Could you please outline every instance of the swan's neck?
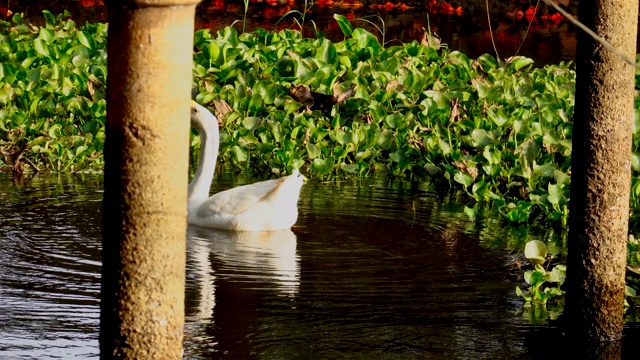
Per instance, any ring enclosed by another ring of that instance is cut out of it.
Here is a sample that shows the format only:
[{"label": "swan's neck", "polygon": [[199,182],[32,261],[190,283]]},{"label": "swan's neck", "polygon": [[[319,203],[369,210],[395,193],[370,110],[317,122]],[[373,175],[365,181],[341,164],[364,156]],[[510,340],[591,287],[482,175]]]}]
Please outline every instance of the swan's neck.
[{"label": "swan's neck", "polygon": [[201,136],[201,144],[199,164],[194,178],[189,185],[188,190],[189,194],[188,201],[191,206],[194,203],[204,201],[209,197],[209,193],[213,177],[217,159],[219,143],[219,135],[217,119],[214,124],[197,124],[196,128]]}]

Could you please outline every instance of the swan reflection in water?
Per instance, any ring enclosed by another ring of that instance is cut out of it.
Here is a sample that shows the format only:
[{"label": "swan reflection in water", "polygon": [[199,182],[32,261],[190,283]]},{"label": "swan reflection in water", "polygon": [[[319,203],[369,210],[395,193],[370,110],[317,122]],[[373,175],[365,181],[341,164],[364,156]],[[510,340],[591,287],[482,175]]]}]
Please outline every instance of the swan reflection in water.
[{"label": "swan reflection in water", "polygon": [[[252,232],[234,232],[193,226],[189,226],[187,236],[187,321],[201,324],[219,322],[224,314],[231,312],[247,311],[246,306],[255,307],[256,292],[275,290],[279,296],[295,297],[299,289],[300,279],[299,257],[296,252],[296,237],[292,230]],[[227,309],[216,309],[216,305]]]}]

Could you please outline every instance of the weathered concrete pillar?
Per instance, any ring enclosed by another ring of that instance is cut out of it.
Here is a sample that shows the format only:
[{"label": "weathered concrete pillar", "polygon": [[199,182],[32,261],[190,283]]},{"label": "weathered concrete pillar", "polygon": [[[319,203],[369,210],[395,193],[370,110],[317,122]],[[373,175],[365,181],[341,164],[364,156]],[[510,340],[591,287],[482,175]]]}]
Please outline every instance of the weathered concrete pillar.
[{"label": "weathered concrete pillar", "polygon": [[199,0],[127,0],[109,2],[108,63],[108,99],[105,153],[105,189],[103,207],[103,254],[100,329],[100,358],[155,359],[179,359],[182,355],[184,308],[185,253],[189,119],[195,6]]},{"label": "weathered concrete pillar", "polygon": [[[607,341],[620,339],[622,335],[626,256],[626,246],[628,234],[632,131],[634,112],[634,68],[607,50],[599,43],[581,31],[578,38],[576,99],[573,130],[572,173],[568,254],[566,311],[570,335],[580,339],[594,341]],[[579,5],[579,19],[596,33],[631,58],[635,58],[636,45],[638,0],[582,0]]]}]

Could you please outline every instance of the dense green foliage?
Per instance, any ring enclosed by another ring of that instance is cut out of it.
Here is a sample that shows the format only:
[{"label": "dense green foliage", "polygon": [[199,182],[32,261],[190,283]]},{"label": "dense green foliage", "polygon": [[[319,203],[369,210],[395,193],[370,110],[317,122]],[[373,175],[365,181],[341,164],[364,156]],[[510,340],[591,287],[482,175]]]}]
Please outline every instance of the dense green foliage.
[{"label": "dense green foliage", "polygon": [[[298,31],[286,30],[276,33],[263,30],[241,34],[231,27],[215,35],[204,29],[195,33],[194,78],[198,101],[212,106],[214,100],[225,100],[231,107],[222,131],[221,164],[249,167],[260,172],[286,173],[296,166],[312,179],[359,177],[382,171],[396,177],[431,177],[435,183],[463,190],[473,202],[492,202],[509,222],[531,222],[541,213],[544,219],[566,225],[567,213],[575,74],[567,64],[534,68],[530,58],[516,57],[502,63],[487,54],[474,61],[459,52],[427,46],[414,42],[384,48],[375,35],[358,28],[354,29],[345,17],[335,16],[346,38],[335,44],[318,32],[317,38],[303,38]],[[11,23],[0,24],[0,147],[4,154],[18,154],[36,166],[56,171],[101,170],[104,137],[106,65],[106,24],[87,24],[78,29],[73,21],[45,12],[46,25],[39,28],[26,24],[18,13]],[[329,110],[308,112],[288,94],[290,87],[305,83],[315,92],[330,94],[355,87],[354,96]],[[632,208],[639,204],[640,177],[633,176]],[[633,158],[635,176],[640,165],[637,155]],[[476,208],[469,207],[468,212],[472,217]],[[636,135],[634,149],[640,148]]]},{"label": "dense green foliage", "polygon": [[0,148],[4,154],[15,154],[27,159],[40,168],[47,168],[54,171],[101,170],[103,165],[102,151],[104,142],[106,65],[106,24],[88,24],[78,30],[72,20],[61,20],[66,14],[55,17],[49,12],[44,12],[47,25],[39,28],[22,22],[21,14],[13,15],[14,26],[4,22],[0,23]]},{"label": "dense green foliage", "polygon": [[[207,103],[214,99],[226,100],[235,111],[226,122],[222,161],[240,164],[250,164],[263,171],[280,171],[293,167],[302,167],[310,177],[324,179],[365,175],[382,170],[396,176],[428,175],[447,185],[463,188],[476,201],[494,200],[507,220],[515,222],[529,222],[533,211],[544,212],[552,219],[565,222],[567,211],[574,85],[575,73],[565,64],[532,69],[532,60],[520,57],[499,64],[490,54],[473,61],[459,52],[440,51],[415,42],[384,48],[374,35],[361,29],[353,29],[347,21],[337,18],[346,37],[343,42],[333,43],[319,34],[317,39],[302,38],[299,32],[285,31],[274,33],[263,31],[240,35],[231,27],[215,36],[204,30],[196,33],[195,73],[199,91],[198,100]],[[318,92],[330,94],[335,83],[342,89],[356,87],[355,96],[328,112],[302,112],[288,93],[290,86],[305,83]]]}]

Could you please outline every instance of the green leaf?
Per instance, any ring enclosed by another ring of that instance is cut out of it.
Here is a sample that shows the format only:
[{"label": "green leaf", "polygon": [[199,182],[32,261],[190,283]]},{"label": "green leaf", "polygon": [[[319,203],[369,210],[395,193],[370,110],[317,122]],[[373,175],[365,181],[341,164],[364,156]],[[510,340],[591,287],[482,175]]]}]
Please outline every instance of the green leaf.
[{"label": "green leaf", "polygon": [[537,177],[542,178],[548,178],[554,176],[554,173],[559,170],[557,170],[557,165],[554,163],[545,163],[541,165],[534,165],[533,168],[533,172]]},{"label": "green leaf", "polygon": [[470,59],[464,54],[458,51],[452,51],[447,57],[448,61],[453,64],[460,65],[466,69],[470,69]]},{"label": "green leaf", "polygon": [[545,294],[551,295],[550,296],[550,297],[561,296],[565,293],[564,292],[558,288],[554,287],[549,287],[545,289]]},{"label": "green leaf", "polygon": [[353,31],[353,27],[349,20],[344,16],[339,14],[334,14],[334,18],[338,24],[341,30],[345,37],[351,35]]},{"label": "green leaf", "polygon": [[553,176],[556,181],[556,183],[565,186],[569,185],[571,180],[570,176],[565,173],[562,171],[557,169],[553,172]]},{"label": "green leaf", "polygon": [[559,205],[563,197],[562,190],[561,192],[561,187],[557,184],[548,183],[548,194],[549,194],[547,198],[550,203],[554,205]]},{"label": "green leaf", "polygon": [[254,129],[258,128],[261,123],[261,119],[258,117],[247,117],[242,120],[242,122],[243,126],[247,129],[251,131],[256,130]]},{"label": "green leaf", "polygon": [[343,146],[351,142],[351,135],[343,131],[339,130],[335,133],[335,138],[338,143]]},{"label": "green leaf", "polygon": [[547,253],[547,249],[546,245],[542,242],[538,240],[533,240],[526,243],[524,253],[526,258],[530,260],[534,265],[538,264],[542,264],[546,261]]},{"label": "green leaf", "polygon": [[15,13],[12,18],[12,21],[16,24],[20,24],[22,22],[23,18],[23,14],[21,13]]},{"label": "green leaf", "polygon": [[477,211],[477,207],[472,207],[472,208],[465,206],[464,209],[464,213],[468,216],[471,221],[474,221],[476,218]]},{"label": "green leaf", "polygon": [[499,109],[491,110],[487,111],[487,114],[488,118],[492,120],[498,127],[502,127],[503,126],[507,123],[508,119],[506,114],[503,108],[497,108]]},{"label": "green leaf", "polygon": [[40,28],[39,37],[45,41],[50,44],[51,43],[55,40],[55,35],[52,30],[45,28]]},{"label": "green leaf", "polygon": [[265,105],[272,105],[276,99],[277,94],[276,89],[277,91],[277,87],[272,83],[267,84],[267,83],[260,81],[254,88],[254,92],[261,96],[262,99]]},{"label": "green leaf", "polygon": [[27,70],[27,75],[26,79],[31,82],[37,81],[40,77],[41,70],[39,68],[35,68],[28,71]]},{"label": "green leaf", "polygon": [[78,40],[79,42],[86,47],[91,50],[94,50],[96,47],[96,43],[94,39],[83,31],[79,31],[77,32]]},{"label": "green leaf", "polygon": [[321,155],[321,151],[320,147],[316,145],[311,143],[307,143],[306,145],[306,149],[309,157],[310,159],[314,159],[320,156]]},{"label": "green leaf", "polygon": [[393,152],[389,154],[389,158],[394,161],[394,162],[399,163],[403,162],[404,158],[401,152]]},{"label": "green leaf", "polygon": [[439,167],[430,163],[427,163],[424,167],[427,172],[428,172],[430,176],[432,176],[442,171]]},{"label": "green leaf", "polygon": [[404,117],[400,114],[394,113],[395,114],[390,114],[385,117],[384,120],[387,125],[391,128],[394,129],[398,128],[403,124],[405,123]]},{"label": "green leaf", "polygon": [[62,133],[61,134],[62,125],[60,124],[53,124],[49,129],[48,134],[50,138],[56,139],[60,137],[61,137]]},{"label": "green leaf", "polygon": [[515,56],[517,57],[513,57],[509,63],[509,67],[514,69],[518,71],[525,67],[534,63],[533,59],[521,56]]},{"label": "green leaf", "polygon": [[340,163],[340,168],[344,171],[348,173],[354,173],[356,172],[358,168],[356,164],[348,164],[342,163],[341,165]]},{"label": "green leaf", "polygon": [[346,56],[342,55],[338,56],[338,62],[346,68],[351,68],[352,66],[352,64],[350,58]]},{"label": "green leaf", "polygon": [[204,47],[203,51],[206,56],[207,59],[212,63],[219,65],[221,64],[221,51],[217,44],[215,42],[211,42]]},{"label": "green leaf", "polygon": [[13,98],[14,92],[12,87],[7,84],[4,84],[4,86],[0,87],[0,103],[4,104],[8,104],[11,100]]},{"label": "green leaf", "polygon": [[[637,152],[633,152],[631,158],[631,165],[633,170],[636,171],[640,171],[640,157],[638,153]],[[1,75],[0,78],[2,77]]]},{"label": "green leaf", "polygon": [[232,147],[233,154],[234,154],[237,161],[243,163],[241,162],[246,162],[248,158],[247,152],[239,146],[237,145],[236,145]]},{"label": "green leaf", "polygon": [[547,275],[543,272],[544,270],[541,271],[539,266],[536,266],[536,270],[532,271],[530,276],[531,286],[532,284],[535,288],[539,288],[547,279]]},{"label": "green leaf", "polygon": [[57,23],[55,16],[49,11],[48,10],[44,10],[42,11],[47,25],[52,27],[56,25]]},{"label": "green leaf", "polygon": [[34,47],[35,49],[40,55],[48,57],[50,56],[50,52],[48,46],[48,44],[44,40],[40,38],[36,38],[34,41]]},{"label": "green leaf", "polygon": [[488,72],[493,69],[497,67],[497,62],[495,58],[491,55],[489,54],[484,54],[479,57],[478,58],[478,62],[479,62],[481,66],[483,71]]},{"label": "green leaf", "polygon": [[330,173],[333,169],[334,164],[332,160],[330,159],[325,159],[318,158],[314,159],[311,165],[312,170],[320,174],[326,174]]},{"label": "green leaf", "polygon": [[473,179],[470,175],[460,171],[456,171],[455,175],[454,176],[454,181],[455,181],[461,184],[466,188],[473,184]]},{"label": "green leaf", "polygon": [[625,296],[631,297],[635,297],[637,296],[637,292],[635,288],[631,287],[632,286],[625,285]]},{"label": "green leaf", "polygon": [[532,276],[534,271],[532,270],[528,270],[524,272],[523,277],[524,279],[527,284],[532,285]]},{"label": "green leaf", "polygon": [[474,129],[471,134],[473,141],[473,145],[477,148],[483,148],[491,142],[492,140],[489,136],[486,130],[482,129]]},{"label": "green leaf", "polygon": [[450,153],[451,152],[451,148],[449,144],[445,141],[441,139],[438,139],[438,145],[443,155],[446,155]]},{"label": "green leaf", "polygon": [[566,266],[564,265],[559,264],[554,267],[550,273],[550,276],[549,281],[557,283],[558,285],[562,285],[564,282],[566,278]]},{"label": "green leaf", "polygon": [[364,49],[368,50],[370,54],[377,54],[381,52],[382,48],[377,37],[363,28],[355,28],[351,34],[353,38],[357,40],[358,45],[359,49]]},{"label": "green leaf", "polygon": [[540,153],[540,147],[535,140],[528,138],[520,147],[520,154],[521,152],[520,158],[525,161],[521,165],[528,166],[532,166],[534,161]]},{"label": "green leaf", "polygon": [[334,65],[337,61],[337,53],[335,48],[333,44],[327,39],[323,37],[322,43],[316,54],[316,58],[321,61],[327,64]]}]

